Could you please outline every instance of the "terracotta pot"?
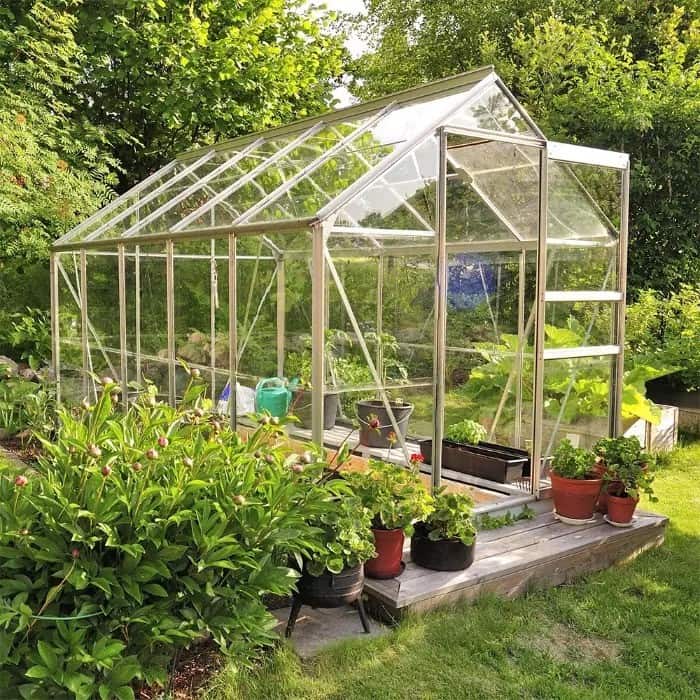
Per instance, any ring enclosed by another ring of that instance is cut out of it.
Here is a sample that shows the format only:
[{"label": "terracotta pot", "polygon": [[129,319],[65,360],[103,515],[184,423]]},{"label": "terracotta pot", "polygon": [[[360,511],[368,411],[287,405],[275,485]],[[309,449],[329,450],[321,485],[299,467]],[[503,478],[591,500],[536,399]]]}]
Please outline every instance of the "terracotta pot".
[{"label": "terracotta pot", "polygon": [[404,541],[404,533],[402,529],[373,529],[377,556],[365,563],[365,575],[370,578],[381,579],[395,578],[402,572],[402,557]]},{"label": "terracotta pot", "polygon": [[607,505],[608,503],[608,510],[607,514],[610,521],[617,523],[630,523],[639,500],[626,496],[615,496],[608,493]]},{"label": "terracotta pot", "polygon": [[573,519],[586,520],[592,517],[602,486],[602,479],[571,479],[562,477],[553,472],[549,475],[552,483],[552,492],[556,513],[562,516]]},{"label": "terracotta pot", "polygon": [[597,511],[604,514],[608,512],[608,499],[609,495],[616,495],[622,492],[624,487],[621,481],[610,481],[605,488],[601,490],[596,506]]}]

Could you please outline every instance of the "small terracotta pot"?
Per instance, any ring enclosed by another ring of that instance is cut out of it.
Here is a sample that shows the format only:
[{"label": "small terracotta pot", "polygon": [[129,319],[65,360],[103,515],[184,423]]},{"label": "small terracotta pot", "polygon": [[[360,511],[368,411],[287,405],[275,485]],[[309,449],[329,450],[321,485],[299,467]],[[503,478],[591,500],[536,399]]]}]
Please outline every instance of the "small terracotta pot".
[{"label": "small terracotta pot", "polygon": [[623,524],[630,523],[639,500],[626,496],[616,496],[608,494],[607,502],[608,506],[608,510],[607,514],[610,521]]},{"label": "small terracotta pot", "polygon": [[610,481],[605,488],[601,490],[596,506],[596,510],[601,513],[606,514],[608,511],[608,499],[609,495],[616,495],[620,493],[624,490],[624,486],[622,482],[618,481]]},{"label": "small terracotta pot", "polygon": [[552,483],[552,492],[556,513],[564,517],[581,520],[586,520],[591,518],[602,487],[602,479],[571,479],[562,477],[553,472],[549,475]]},{"label": "small terracotta pot", "polygon": [[373,529],[377,556],[365,563],[365,575],[370,578],[381,579],[395,578],[402,572],[402,557],[404,541],[404,534],[403,529]]}]

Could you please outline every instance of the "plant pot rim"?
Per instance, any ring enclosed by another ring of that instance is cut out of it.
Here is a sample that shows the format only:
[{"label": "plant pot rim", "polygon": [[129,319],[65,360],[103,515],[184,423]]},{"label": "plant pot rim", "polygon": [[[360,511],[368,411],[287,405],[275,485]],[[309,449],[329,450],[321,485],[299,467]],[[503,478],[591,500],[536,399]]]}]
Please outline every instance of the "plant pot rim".
[{"label": "plant pot rim", "polygon": [[550,473],[551,476],[555,476],[559,479],[570,482],[602,482],[604,480],[600,477],[596,477],[590,478],[587,474],[587,478],[578,478],[564,477],[558,474],[552,470]]},{"label": "plant pot rim", "polygon": [[639,502],[639,497],[635,498],[632,497],[628,494],[620,495],[616,495],[608,493],[608,499],[620,501],[628,501]]},{"label": "plant pot rim", "polygon": [[[377,399],[364,399],[356,401],[356,405],[360,405],[370,407],[385,407],[384,401]],[[399,402],[395,400],[389,400],[388,402],[390,406],[395,407],[410,407],[414,404],[405,401]]]},{"label": "plant pot rim", "polygon": [[403,527],[390,528],[384,527],[379,527],[371,526],[371,530],[375,531],[384,532],[391,532],[404,531]]}]

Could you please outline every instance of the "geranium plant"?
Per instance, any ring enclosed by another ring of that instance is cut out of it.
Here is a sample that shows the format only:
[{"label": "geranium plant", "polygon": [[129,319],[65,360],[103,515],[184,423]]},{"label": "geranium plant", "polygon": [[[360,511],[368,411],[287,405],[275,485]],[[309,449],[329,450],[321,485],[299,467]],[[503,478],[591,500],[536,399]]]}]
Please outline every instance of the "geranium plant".
[{"label": "geranium plant", "polygon": [[589,478],[595,463],[595,456],[593,452],[586,449],[573,446],[569,439],[563,439],[559,444],[552,457],[552,465],[551,470],[560,477],[570,479],[584,479]]},{"label": "geranium plant", "polygon": [[470,545],[474,542],[476,535],[476,528],[472,518],[473,500],[465,493],[448,493],[443,490],[434,496],[433,509],[423,521],[429,539],[433,541],[453,539],[459,540],[466,545]]},{"label": "geranium plant", "polygon": [[363,472],[347,472],[346,477],[363,504],[373,515],[372,526],[377,529],[403,529],[408,536],[413,532],[413,521],[424,519],[432,510],[432,498],[417,472],[375,459],[371,459],[367,470]]}]

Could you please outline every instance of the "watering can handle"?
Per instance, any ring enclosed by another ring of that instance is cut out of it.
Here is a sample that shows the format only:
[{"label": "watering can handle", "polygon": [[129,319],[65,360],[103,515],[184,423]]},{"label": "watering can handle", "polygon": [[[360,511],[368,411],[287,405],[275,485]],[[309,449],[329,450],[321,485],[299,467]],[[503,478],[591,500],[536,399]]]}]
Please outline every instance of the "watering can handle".
[{"label": "watering can handle", "polygon": [[279,386],[284,386],[285,384],[283,380],[278,377],[271,377],[267,378],[264,378],[259,381],[256,386],[256,393],[263,389],[267,384],[271,382],[275,382]]}]

